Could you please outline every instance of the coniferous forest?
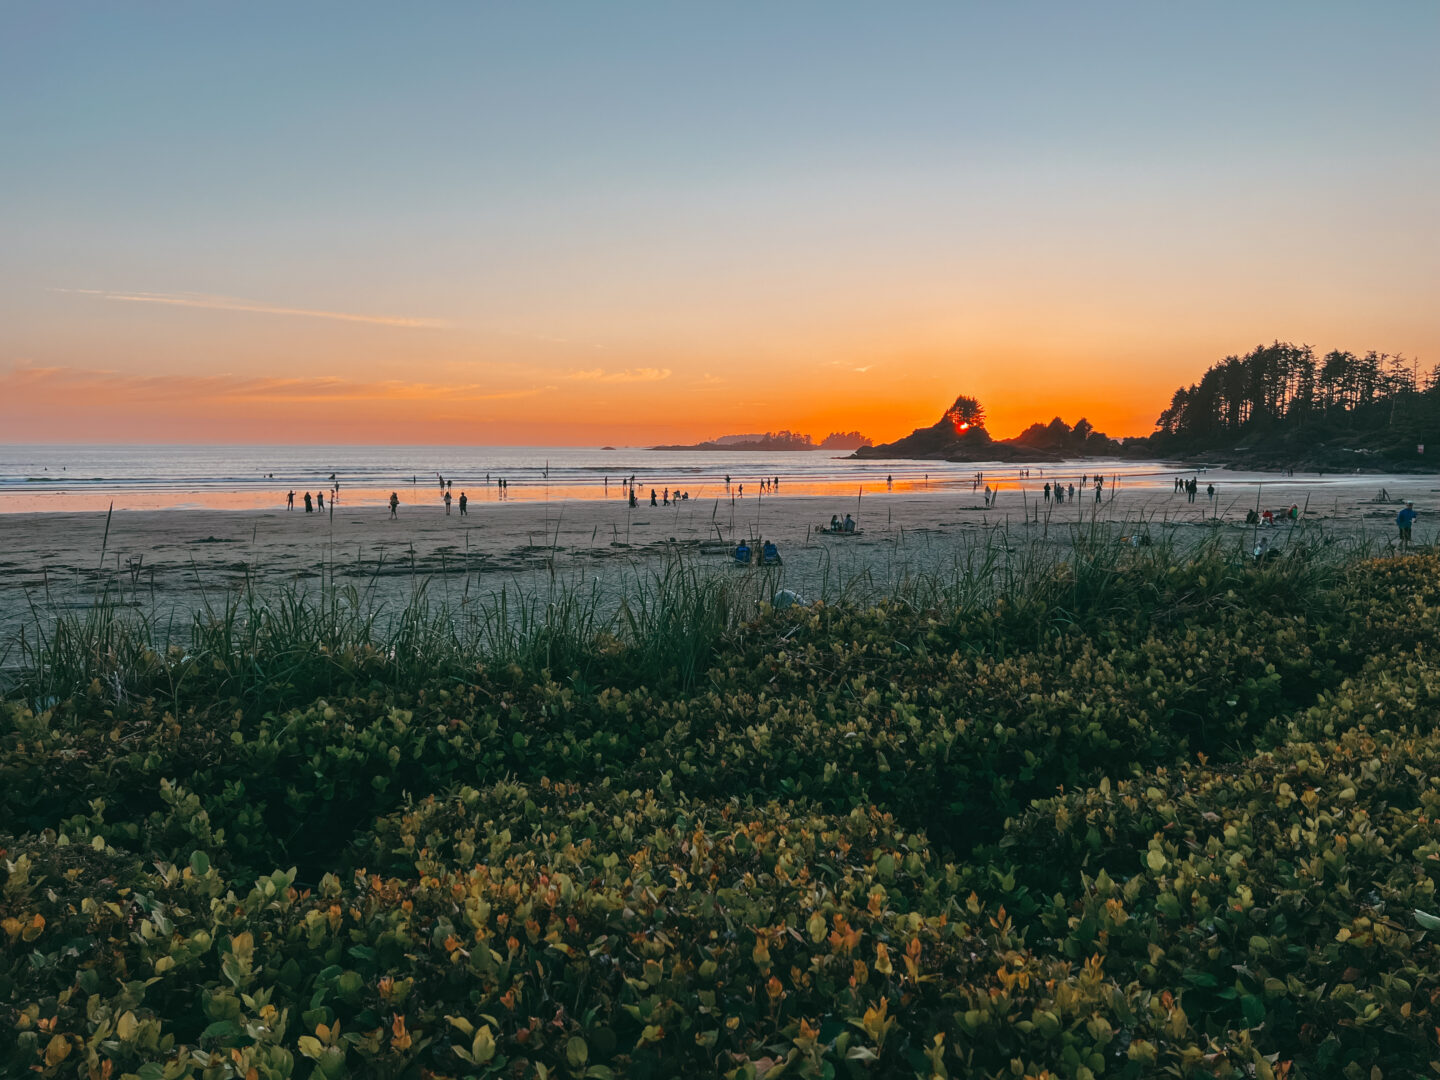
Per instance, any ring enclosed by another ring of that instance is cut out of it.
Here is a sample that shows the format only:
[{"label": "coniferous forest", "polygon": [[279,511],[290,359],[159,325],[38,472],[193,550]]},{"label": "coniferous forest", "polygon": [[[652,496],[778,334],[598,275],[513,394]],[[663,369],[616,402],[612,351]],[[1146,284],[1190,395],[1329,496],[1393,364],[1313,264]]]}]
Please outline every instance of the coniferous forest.
[{"label": "coniferous forest", "polygon": [[1147,443],[1153,451],[1167,453],[1217,452],[1237,464],[1306,468],[1422,468],[1440,452],[1440,366],[1423,372],[1417,362],[1397,354],[1333,350],[1319,357],[1310,346],[1276,342],[1240,356],[1229,356],[1209,368],[1197,383],[1177,389]]}]

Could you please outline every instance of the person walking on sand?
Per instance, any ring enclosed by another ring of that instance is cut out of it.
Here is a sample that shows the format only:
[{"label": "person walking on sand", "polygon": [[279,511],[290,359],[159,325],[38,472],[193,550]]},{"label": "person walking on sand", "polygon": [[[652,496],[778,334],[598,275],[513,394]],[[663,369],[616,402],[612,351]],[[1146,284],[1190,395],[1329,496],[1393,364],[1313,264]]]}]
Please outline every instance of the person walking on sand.
[{"label": "person walking on sand", "polygon": [[458,502],[460,516],[467,516],[467,506],[468,500],[465,492],[462,489]]},{"label": "person walking on sand", "polygon": [[287,510],[294,511],[295,494],[293,490],[290,490],[287,495]]},{"label": "person walking on sand", "polygon": [[317,491],[316,496],[316,500],[318,512],[323,512],[325,508],[324,499],[324,493],[321,491]]},{"label": "person walking on sand", "polygon": [[446,515],[449,516],[451,512],[451,495],[448,489],[443,493],[443,499]]},{"label": "person walking on sand", "polygon": [[390,518],[397,519],[397,511],[399,502],[397,493],[393,490],[389,498]]},{"label": "person walking on sand", "polygon": [[1403,508],[1397,513],[1396,522],[1398,528],[1400,544],[1403,551],[1411,546],[1413,523],[1418,515],[1413,506],[1413,502],[1407,502]]},{"label": "person walking on sand", "polygon": [[[650,504],[653,508],[658,505],[657,500],[657,492],[653,487],[650,492]],[[668,489],[666,489],[666,501],[665,505],[669,506],[668,495]]]},{"label": "person walking on sand", "polygon": [[303,498],[305,513],[312,513],[313,511],[312,499],[311,495],[308,491],[305,492]]}]

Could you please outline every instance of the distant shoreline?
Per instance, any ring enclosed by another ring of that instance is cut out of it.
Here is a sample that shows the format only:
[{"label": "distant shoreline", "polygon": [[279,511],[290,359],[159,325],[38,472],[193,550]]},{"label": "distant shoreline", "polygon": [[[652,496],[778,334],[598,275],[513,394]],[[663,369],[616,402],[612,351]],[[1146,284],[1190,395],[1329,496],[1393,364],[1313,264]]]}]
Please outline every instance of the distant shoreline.
[{"label": "distant shoreline", "polygon": [[1321,457],[1287,458],[1281,455],[1264,453],[1248,454],[1242,451],[1208,450],[1198,454],[1175,453],[1167,455],[1153,448],[1131,453],[1125,446],[1098,455],[1072,451],[1060,453],[1021,446],[1007,440],[997,440],[967,453],[958,453],[953,449],[910,453],[890,451],[888,447],[866,447],[855,451],[849,458],[865,461],[931,461],[950,464],[1048,465],[1054,463],[1112,460],[1157,461],[1172,463],[1181,469],[1218,468],[1246,472],[1311,474],[1362,475],[1417,475],[1440,474],[1440,461],[1424,462],[1360,450],[1344,451],[1331,449]]},{"label": "distant shoreline", "polygon": [[649,451],[672,452],[811,452],[826,450],[842,454],[847,448],[823,447],[816,445],[784,445],[752,443],[724,444],[708,443],[685,445],[677,444],[646,447]]}]

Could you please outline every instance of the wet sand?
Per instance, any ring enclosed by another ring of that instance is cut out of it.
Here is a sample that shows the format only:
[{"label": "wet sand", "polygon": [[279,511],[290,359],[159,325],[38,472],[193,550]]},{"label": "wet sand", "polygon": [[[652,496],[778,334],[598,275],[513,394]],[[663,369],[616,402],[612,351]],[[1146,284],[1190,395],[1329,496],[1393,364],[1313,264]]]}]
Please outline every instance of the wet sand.
[{"label": "wet sand", "polygon": [[[738,537],[764,537],[777,543],[785,563],[773,581],[810,598],[837,596],[847,583],[882,590],[907,575],[945,571],[979,548],[1064,547],[1078,527],[1098,522],[1123,534],[1143,520],[1152,535],[1198,536],[1220,527],[1245,540],[1244,514],[1257,503],[1257,483],[1214,470],[1201,480],[1218,484],[1219,497],[1209,502],[1203,484],[1195,504],[1164,486],[1122,489],[1097,508],[1091,495],[1057,506],[1037,499],[1041,481],[1004,489],[987,509],[982,492],[954,486],[938,491],[874,492],[857,498],[788,496],[693,500],[672,507],[628,506],[620,499],[472,504],[466,517],[438,506],[405,506],[393,522],[384,508],[341,506],[333,512],[212,510],[115,511],[108,524],[106,513],[0,514],[0,653],[19,630],[60,613],[86,610],[105,588],[146,614],[184,617],[240,588],[300,587],[318,596],[322,589],[353,587],[366,603],[397,610],[422,587],[433,602],[480,604],[503,588],[537,596],[552,588],[594,587],[614,596],[635,588],[677,554],[701,569],[735,573],[728,551]],[[1381,487],[1395,498],[1413,499],[1420,514],[1415,540],[1434,542],[1440,498],[1440,476],[1366,476],[1348,478],[1265,478],[1259,506],[1281,512],[1293,503],[1304,508],[1302,523],[1338,536],[1366,536],[1382,545],[1394,543],[1396,503],[1375,501]],[[847,512],[856,515],[863,532],[852,538],[818,534],[813,528]],[[1266,531],[1282,544],[1289,527]]]}]

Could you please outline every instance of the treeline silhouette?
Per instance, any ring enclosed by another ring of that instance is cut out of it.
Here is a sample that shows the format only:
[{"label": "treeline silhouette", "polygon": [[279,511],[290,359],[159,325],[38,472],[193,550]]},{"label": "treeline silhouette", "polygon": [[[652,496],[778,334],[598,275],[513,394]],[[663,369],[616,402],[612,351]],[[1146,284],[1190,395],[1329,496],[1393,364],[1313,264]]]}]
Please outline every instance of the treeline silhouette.
[{"label": "treeline silhouette", "polygon": [[1157,420],[1157,434],[1184,437],[1237,434],[1249,428],[1287,423],[1299,426],[1318,422],[1365,421],[1388,425],[1410,408],[1433,408],[1440,395],[1440,367],[1421,376],[1417,363],[1402,356],[1371,351],[1361,356],[1337,349],[1317,358],[1310,347],[1277,342],[1241,356],[1229,356],[1208,369],[1199,382],[1176,390],[1170,405]]},{"label": "treeline silhouette", "polygon": [[1229,356],[1209,368],[1197,383],[1177,389],[1147,442],[1157,451],[1184,452],[1219,449],[1305,462],[1328,462],[1336,467],[1365,464],[1352,455],[1377,455],[1390,464],[1423,465],[1422,444],[1430,442],[1429,460],[1440,461],[1440,366],[1422,372],[1418,362],[1400,355],[1371,351],[1361,354],[1336,349],[1318,357],[1311,347],[1278,341],[1240,356]]}]

